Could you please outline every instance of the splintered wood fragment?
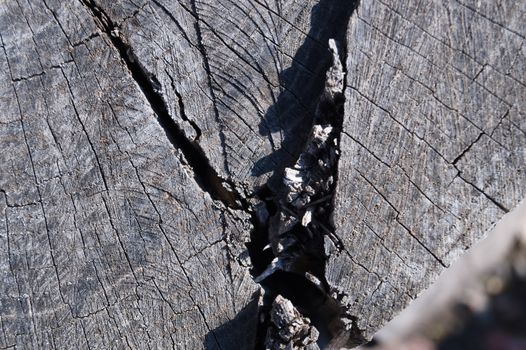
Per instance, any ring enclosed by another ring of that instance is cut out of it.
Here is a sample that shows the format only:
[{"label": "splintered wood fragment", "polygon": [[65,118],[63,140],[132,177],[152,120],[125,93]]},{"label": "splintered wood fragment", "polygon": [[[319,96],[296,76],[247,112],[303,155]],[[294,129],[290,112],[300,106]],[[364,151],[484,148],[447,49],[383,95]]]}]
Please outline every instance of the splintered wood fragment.
[{"label": "splintered wood fragment", "polygon": [[279,350],[288,349],[295,350],[299,349],[316,350],[320,349],[316,343],[319,336],[318,330],[310,324],[310,320],[300,314],[290,301],[280,295],[278,295],[273,302],[271,312],[270,311],[272,325],[268,329],[265,342],[265,348],[269,350]]},{"label": "splintered wood fragment", "polygon": [[339,135],[341,116],[341,110],[344,75],[343,68],[334,39],[330,39],[327,44],[332,54],[332,64],[326,73],[325,89],[319,98],[316,115],[309,137],[302,152],[293,166],[284,169],[283,178],[284,191],[276,200],[277,210],[276,214],[269,218],[268,234],[275,257],[266,269],[255,280],[260,282],[278,270],[301,273],[309,272],[320,273],[301,263],[307,257],[319,267],[323,267],[323,237],[326,233],[324,222],[328,223],[331,212],[332,200],[332,194],[334,190],[334,176],[337,164],[337,142]]}]

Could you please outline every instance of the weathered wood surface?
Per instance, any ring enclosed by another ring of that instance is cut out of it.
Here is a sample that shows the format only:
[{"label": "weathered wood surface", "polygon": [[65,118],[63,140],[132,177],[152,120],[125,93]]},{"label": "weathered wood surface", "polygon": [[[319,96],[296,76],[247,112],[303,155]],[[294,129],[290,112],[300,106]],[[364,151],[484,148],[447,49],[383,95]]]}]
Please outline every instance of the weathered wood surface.
[{"label": "weathered wood surface", "polygon": [[249,233],[246,215],[224,208],[199,187],[181,152],[172,146],[150,105],[107,36],[99,31],[87,7],[79,2],[47,1],[5,1],[0,4],[1,63],[2,85],[1,119],[0,222],[0,348],[108,349],[113,348],[214,348],[251,347],[254,340],[258,289],[243,262],[244,235]]},{"label": "weathered wood surface", "polygon": [[[269,2],[263,1],[0,0],[1,73],[0,114],[1,163],[0,180],[0,348],[253,348],[256,338],[260,289],[250,274],[251,263],[245,245],[258,230],[253,200],[244,198],[265,185],[278,191],[283,168],[294,163],[308,136],[331,57],[327,47],[327,39],[347,40],[347,79],[345,113],[333,224],[344,248],[335,252],[327,242],[326,282],[353,321],[355,336],[368,337],[425,288],[437,275],[525,195],[525,50],[524,2],[487,0],[471,3],[362,0],[346,28],[355,2],[339,0]],[[293,289],[295,279],[280,280]]]},{"label": "weathered wood surface", "polygon": [[344,1],[245,1],[135,1],[121,0],[115,1],[101,0],[94,3],[118,26],[121,37],[129,44],[141,65],[155,78],[172,117],[183,129],[189,139],[198,141],[214,168],[222,178],[244,186],[247,193],[266,182],[271,173],[294,161],[302,146],[309,130],[305,126],[310,123],[317,98],[323,88],[324,74],[330,61],[327,51],[327,39],[335,37],[343,39],[351,7]]},{"label": "weathered wood surface", "polygon": [[358,319],[357,325],[368,337],[434,280],[441,271],[478,240],[508,211],[514,208],[526,194],[526,58],[524,17],[526,12],[526,3],[522,1],[412,1],[362,0],[351,19],[348,31],[347,82],[344,128],[341,141],[338,188],[334,217],[337,234],[342,240],[346,249],[329,257],[326,274],[329,284],[342,293],[350,313]]}]

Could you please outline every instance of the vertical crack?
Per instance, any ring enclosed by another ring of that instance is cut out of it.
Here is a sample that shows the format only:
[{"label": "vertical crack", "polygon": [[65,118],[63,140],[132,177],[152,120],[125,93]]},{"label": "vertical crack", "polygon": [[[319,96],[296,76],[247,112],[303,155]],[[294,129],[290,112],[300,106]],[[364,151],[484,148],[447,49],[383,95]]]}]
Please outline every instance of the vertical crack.
[{"label": "vertical crack", "polygon": [[[314,348],[336,341],[343,346],[349,341],[360,343],[365,341],[356,325],[356,319],[346,313],[345,308],[329,285],[325,277],[326,249],[327,244],[338,251],[344,250],[343,244],[335,233],[332,216],[334,205],[334,195],[337,179],[337,167],[340,154],[340,142],[344,113],[344,99],[345,74],[336,41],[330,38],[329,47],[332,57],[332,65],[326,72],[325,87],[318,102],[310,135],[301,154],[294,165],[285,169],[282,175],[284,187],[277,193],[273,193],[267,186],[259,191],[258,196],[262,201],[255,211],[258,222],[249,248],[254,266],[253,273],[256,281],[266,290],[264,304],[261,311],[263,321],[260,327],[258,347],[277,348],[292,343],[300,348]],[[288,329],[277,331],[283,323],[283,309],[286,304],[282,295],[312,319],[299,319],[302,326],[296,330]],[[293,332],[283,339],[282,332]]]},{"label": "vertical crack", "polygon": [[180,5],[185,10],[195,18],[194,27],[197,38],[199,51],[202,57],[204,67],[206,72],[207,82],[214,112],[214,116],[219,130],[219,137],[222,149],[223,165],[228,174],[231,174],[226,150],[226,146],[225,125],[221,122],[217,103],[218,99],[217,98],[213,86],[212,69],[211,71],[210,62],[206,48],[204,44],[200,20],[201,20],[197,8],[195,0],[191,0],[191,9],[188,9],[181,1]]},{"label": "vertical crack", "polygon": [[[337,43],[345,46],[346,32],[349,18],[360,2],[352,1],[345,5],[321,0],[317,7],[327,10],[326,17],[320,17],[311,24],[322,28],[310,32],[321,42],[329,39],[329,48],[332,55],[332,63],[323,78],[324,69],[314,69],[318,74],[312,78],[320,81],[320,86],[304,87],[320,91],[314,118],[306,128],[311,128],[311,132],[295,164],[276,173],[272,178],[281,178],[282,184],[277,186],[269,182],[258,190],[252,202],[254,228],[248,247],[253,266],[252,272],[255,281],[259,283],[265,291],[260,313],[260,323],[257,336],[256,348],[283,348],[288,345],[300,349],[314,349],[326,347],[336,348],[364,343],[362,332],[357,326],[357,318],[349,314],[345,301],[345,296],[332,289],[325,277],[325,266],[330,249],[343,251],[343,244],[334,231],[332,215],[334,206],[334,194],[338,174],[337,169],[340,152],[339,146],[344,114],[345,67],[340,60],[346,61],[345,54],[340,57]],[[295,318],[302,325],[299,329],[283,328],[281,311],[285,302],[282,297],[290,301],[305,319]],[[305,46],[298,50],[298,54],[307,57],[313,53],[312,48]],[[284,339],[276,336],[277,328],[289,335]],[[319,56],[318,67],[328,61],[325,56]],[[312,326],[318,332],[310,332]],[[347,52],[344,46],[341,53]]]},{"label": "vertical crack", "polygon": [[339,140],[343,117],[343,102],[344,74],[335,41],[331,39],[329,45],[333,58],[333,65],[327,72],[325,88],[317,107],[315,118],[307,144],[294,165],[285,169],[283,176],[284,191],[276,197],[277,212],[269,218],[269,238],[270,244],[266,249],[271,249],[275,257],[270,264],[255,280],[259,282],[278,270],[290,271],[300,273],[308,271],[321,279],[324,274],[320,262],[324,260],[323,243],[324,237],[328,236],[340,250],[341,244],[335,235],[330,218],[332,211],[336,169],[339,156]]}]

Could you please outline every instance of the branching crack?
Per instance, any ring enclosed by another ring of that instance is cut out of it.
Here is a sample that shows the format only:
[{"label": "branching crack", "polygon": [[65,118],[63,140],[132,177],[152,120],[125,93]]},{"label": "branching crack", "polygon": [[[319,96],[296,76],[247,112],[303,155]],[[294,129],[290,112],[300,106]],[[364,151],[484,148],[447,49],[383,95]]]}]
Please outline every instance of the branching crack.
[{"label": "branching crack", "polygon": [[200,135],[200,129],[186,117],[182,96],[174,89],[178,99],[182,119],[190,122],[197,132],[196,140],[189,140],[182,129],[171,116],[167,105],[161,93],[161,85],[155,76],[142,65],[134,53],[133,49],[121,35],[117,24],[92,0],[82,0],[94,18],[99,29],[106,34],[117,51],[132,77],[138,85],[155,114],[160,125],[164,130],[167,137],[174,147],[181,150],[186,160],[193,169],[195,180],[202,190],[206,192],[215,200],[221,201],[227,207],[238,209],[243,207],[243,199],[228,182],[220,178],[216,171],[211,165],[203,150],[197,141]]}]

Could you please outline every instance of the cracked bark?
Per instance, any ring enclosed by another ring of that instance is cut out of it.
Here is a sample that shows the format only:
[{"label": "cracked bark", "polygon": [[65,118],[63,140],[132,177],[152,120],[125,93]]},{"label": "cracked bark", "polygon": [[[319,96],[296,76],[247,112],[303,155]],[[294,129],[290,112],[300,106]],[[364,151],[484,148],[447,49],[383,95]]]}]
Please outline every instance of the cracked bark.
[{"label": "cracked bark", "polygon": [[[280,341],[266,344],[279,348],[292,338],[296,348],[337,347],[363,342],[409,302],[525,195],[525,111],[523,2],[507,1],[458,2],[366,1],[360,3],[330,0],[277,2],[126,0],[28,1],[7,0],[0,5],[0,107],[0,137],[1,153],[0,189],[0,348],[246,348],[262,347],[282,330]],[[325,125],[316,116],[331,58],[326,46],[330,37],[340,43],[346,72],[344,115],[338,130],[337,186],[310,199],[326,213],[322,215],[304,207],[291,212],[318,238],[301,242],[309,249],[294,249],[295,258],[254,281],[281,252],[263,247],[277,244],[269,218],[282,210],[284,168],[293,166],[307,146],[312,124]],[[295,319],[299,327],[278,321],[277,313]]]}]

